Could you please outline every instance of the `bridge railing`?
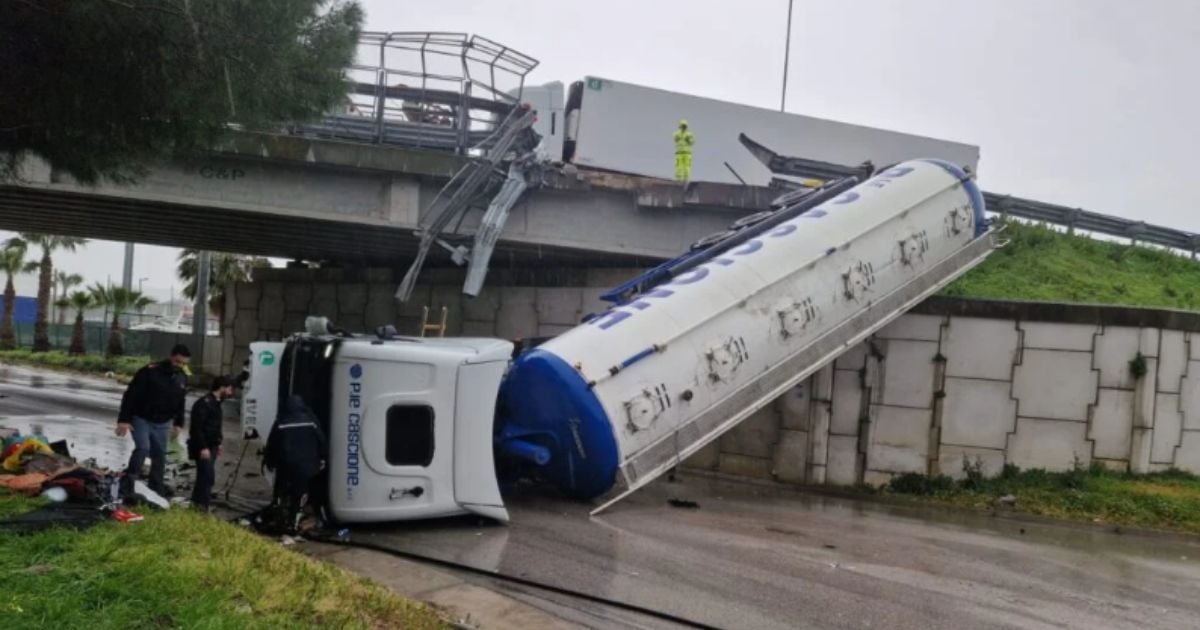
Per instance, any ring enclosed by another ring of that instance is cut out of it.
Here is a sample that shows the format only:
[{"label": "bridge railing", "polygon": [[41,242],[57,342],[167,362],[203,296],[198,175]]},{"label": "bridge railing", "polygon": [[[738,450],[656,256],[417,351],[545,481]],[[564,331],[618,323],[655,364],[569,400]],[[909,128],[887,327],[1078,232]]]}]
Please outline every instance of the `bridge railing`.
[{"label": "bridge railing", "polygon": [[[1200,251],[1200,234],[1090,211],[997,193],[983,192],[988,210],[1003,217],[1014,217],[1062,226],[1071,234],[1077,230],[1130,239],[1131,243],[1147,243],[1189,252],[1194,259]],[[742,134],[741,141],[772,173],[821,181],[861,174],[873,168],[869,165],[849,166],[778,154]],[[784,187],[795,187],[795,182],[777,179],[771,183]]]},{"label": "bridge railing", "polygon": [[332,113],[319,122],[293,128],[296,133],[383,144],[392,144],[467,154],[487,149],[499,124],[505,120],[520,101],[526,75],[539,63],[535,59],[484,37],[459,33],[427,32],[367,33],[360,38],[358,63],[347,69],[350,89],[344,110]]}]

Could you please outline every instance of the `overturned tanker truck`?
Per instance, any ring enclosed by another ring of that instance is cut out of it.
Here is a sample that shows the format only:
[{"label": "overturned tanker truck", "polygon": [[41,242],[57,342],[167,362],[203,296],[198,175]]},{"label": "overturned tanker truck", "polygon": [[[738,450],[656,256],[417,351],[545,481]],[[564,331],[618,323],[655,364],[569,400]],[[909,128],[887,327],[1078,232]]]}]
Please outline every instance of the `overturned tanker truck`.
[{"label": "overturned tanker truck", "polygon": [[596,502],[596,512],[654,479],[978,263],[996,246],[978,186],[961,168],[941,160],[912,160],[864,177],[835,180],[775,209],[745,218],[728,231],[696,244],[692,250],[608,292],[612,306],[569,331],[513,358],[513,344],[505,340],[398,337],[386,330],[370,336],[330,333],[323,323],[282,343],[253,343],[250,385],[242,403],[245,432],[266,436],[281,396],[302,395],[323,423],[329,437],[328,492],[330,513],[343,522],[406,520],[472,513],[507,521],[500,486],[524,476],[552,484],[571,496]]}]

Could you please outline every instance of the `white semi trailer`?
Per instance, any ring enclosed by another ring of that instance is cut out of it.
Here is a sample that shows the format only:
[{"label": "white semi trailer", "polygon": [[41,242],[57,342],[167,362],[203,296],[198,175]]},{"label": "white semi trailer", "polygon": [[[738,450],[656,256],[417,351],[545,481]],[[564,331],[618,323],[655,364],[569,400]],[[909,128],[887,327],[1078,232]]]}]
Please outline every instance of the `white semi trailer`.
[{"label": "white semi trailer", "polygon": [[580,499],[599,500],[599,509],[652,480],[982,260],[994,247],[979,188],[962,169],[950,162],[929,159],[903,162],[860,182],[856,177],[831,183],[787,207],[759,216],[707,247],[698,247],[613,291],[614,305],[568,332],[510,360],[513,344],[501,340],[409,338],[384,333],[371,336],[297,334],[284,343],[255,344],[245,418],[261,436],[268,432],[271,408],[282,395],[301,394],[325,425],[330,436],[329,497],[332,514],[346,522],[416,519],[471,512],[506,520],[500,485],[519,476],[543,480]]},{"label": "white semi trailer", "polygon": [[739,143],[739,134],[767,142],[781,154],[802,156],[817,161],[854,167],[868,160],[879,167],[915,158],[938,158],[976,173],[979,159],[978,146],[761,108],[591,76],[565,87],[559,82],[524,87],[520,98],[538,112],[534,130],[542,136],[547,157],[586,167],[668,179],[674,178],[673,133],[679,121],[685,118],[696,137],[691,180],[698,181],[768,185],[773,175]]}]

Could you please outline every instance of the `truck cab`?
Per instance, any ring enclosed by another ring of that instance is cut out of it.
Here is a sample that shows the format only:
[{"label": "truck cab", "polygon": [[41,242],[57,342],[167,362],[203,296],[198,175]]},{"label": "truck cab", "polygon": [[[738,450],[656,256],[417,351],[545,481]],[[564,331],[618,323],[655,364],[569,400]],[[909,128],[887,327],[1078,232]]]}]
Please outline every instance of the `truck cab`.
[{"label": "truck cab", "polygon": [[[262,440],[267,438],[264,410],[285,396],[300,395],[317,416],[328,438],[329,452],[326,464],[328,508],[340,522],[372,522],[448,516],[473,513],[502,521],[509,520],[498,487],[493,456],[493,424],[498,391],[514,347],[510,342],[494,339],[389,337],[385,338],[298,334],[279,344],[253,346],[247,399],[257,406],[257,414],[248,414]],[[280,359],[263,366],[263,352]]]}]

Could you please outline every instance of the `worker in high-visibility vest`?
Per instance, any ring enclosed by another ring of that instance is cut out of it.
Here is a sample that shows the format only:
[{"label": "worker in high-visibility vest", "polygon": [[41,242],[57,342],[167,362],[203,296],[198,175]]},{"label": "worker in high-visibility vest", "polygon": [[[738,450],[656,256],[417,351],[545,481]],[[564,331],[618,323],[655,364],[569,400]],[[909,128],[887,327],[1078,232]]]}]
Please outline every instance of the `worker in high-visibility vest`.
[{"label": "worker in high-visibility vest", "polygon": [[687,120],[680,120],[677,130],[674,134],[675,152],[675,180],[685,182],[690,180],[693,150],[695,142],[695,136],[689,129]]}]

